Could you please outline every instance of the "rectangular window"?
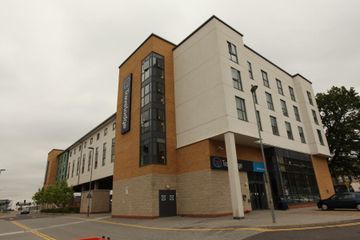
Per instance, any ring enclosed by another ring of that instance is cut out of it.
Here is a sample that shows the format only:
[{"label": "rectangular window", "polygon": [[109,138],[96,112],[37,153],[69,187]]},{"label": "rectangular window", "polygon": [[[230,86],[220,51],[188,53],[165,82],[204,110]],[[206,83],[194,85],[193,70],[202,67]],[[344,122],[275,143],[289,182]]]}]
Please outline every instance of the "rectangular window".
[{"label": "rectangular window", "polygon": [[97,135],[96,139],[99,140],[100,136],[100,133],[97,133]]},{"label": "rectangular window", "polygon": [[310,104],[313,105],[313,102],[311,94],[308,90],[307,92],[307,96]]},{"label": "rectangular window", "polygon": [[71,177],[75,176],[74,175],[75,164],[75,160],[73,160],[72,166],[72,170]]},{"label": "rectangular window", "polygon": [[294,114],[297,121],[301,122],[300,116],[298,108],[299,107],[293,106]]},{"label": "rectangular window", "polygon": [[108,131],[108,128],[105,128],[104,131],[104,136],[106,136]]},{"label": "rectangular window", "polygon": [[290,96],[293,101],[297,101],[296,100],[293,88],[289,86],[289,92]]},{"label": "rectangular window", "polygon": [[93,137],[91,137],[90,140],[90,146],[93,142]]},{"label": "rectangular window", "polygon": [[70,175],[70,170],[71,166],[70,165],[70,161],[68,164],[67,177],[68,180]]},{"label": "rectangular window", "polygon": [[274,107],[272,97],[270,93],[265,92],[266,98],[268,109],[273,110],[274,110]]},{"label": "rectangular window", "polygon": [[103,147],[102,162],[102,166],[106,165],[105,164],[106,154],[106,143],[107,142],[103,143]]},{"label": "rectangular window", "polygon": [[115,138],[112,139],[111,154],[111,162],[114,162],[115,158]]},{"label": "rectangular window", "polygon": [[281,104],[281,108],[282,108],[283,115],[288,117],[288,112],[286,102],[284,100],[280,100]]},{"label": "rectangular window", "polygon": [[94,167],[96,170],[98,163],[98,153],[99,155],[98,151],[98,147],[96,147],[95,152],[95,158]]},{"label": "rectangular window", "polygon": [[290,123],[285,121],[286,130],[288,138],[289,139],[293,140],[294,139],[293,136],[291,125]]},{"label": "rectangular window", "polygon": [[236,46],[233,44],[229,42],[227,42],[228,44],[228,49],[230,57],[230,60],[236,63],[238,63],[238,59]]},{"label": "rectangular window", "polygon": [[256,117],[257,123],[258,126],[261,131],[263,130],[262,127],[260,113],[257,109],[256,113]]},{"label": "rectangular window", "polygon": [[[91,165],[91,155],[89,152],[88,159],[88,166],[87,171],[90,171]],[[92,154],[94,154],[93,152]]]},{"label": "rectangular window", "polygon": [[318,128],[317,131],[317,132],[320,144],[323,145],[324,145],[324,143],[321,132]]},{"label": "rectangular window", "polygon": [[278,91],[279,94],[284,95],[283,89],[282,86],[282,82],[278,79],[276,79],[276,80]]},{"label": "rectangular window", "polygon": [[77,163],[76,176],[78,176],[80,172],[80,165],[81,157],[82,156],[78,157]]},{"label": "rectangular window", "polygon": [[239,90],[243,91],[243,87],[242,84],[240,71],[236,70],[238,69],[231,68],[232,77],[233,83],[233,87]]},{"label": "rectangular window", "polygon": [[237,97],[235,97],[236,101],[236,105],[238,117],[238,119],[245,121],[247,121],[247,119],[246,108],[244,99]]},{"label": "rectangular window", "polygon": [[115,130],[116,128],[116,123],[115,121],[112,125],[112,130]]},{"label": "rectangular window", "polygon": [[270,88],[268,77],[267,72],[266,72],[262,70],[261,71],[262,77],[264,86],[265,86],[269,88]]},{"label": "rectangular window", "polygon": [[82,168],[81,172],[84,173],[85,168],[85,164],[86,156],[87,155],[83,154],[82,164]]},{"label": "rectangular window", "polygon": [[248,61],[247,60],[248,67],[249,77],[250,79],[254,79],[253,76],[252,64]]},{"label": "rectangular window", "polygon": [[270,116],[271,125],[273,134],[276,135],[280,136],[279,135],[279,132],[276,118],[272,116]]},{"label": "rectangular window", "polygon": [[319,124],[316,112],[313,110],[312,111],[313,119],[315,123],[315,124],[319,125]]},{"label": "rectangular window", "polygon": [[300,138],[302,143],[306,143],[303,129],[302,127],[298,126],[298,130]]}]

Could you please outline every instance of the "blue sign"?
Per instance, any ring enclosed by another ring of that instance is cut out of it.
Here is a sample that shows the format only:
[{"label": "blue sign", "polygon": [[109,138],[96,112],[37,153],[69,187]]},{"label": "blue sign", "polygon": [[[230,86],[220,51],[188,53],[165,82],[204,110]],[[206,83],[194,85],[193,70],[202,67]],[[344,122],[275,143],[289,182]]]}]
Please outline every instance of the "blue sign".
[{"label": "blue sign", "polygon": [[132,74],[130,74],[124,79],[123,84],[123,89],[122,106],[122,110],[121,129],[121,134],[124,134],[130,131],[131,103],[131,94],[132,78]]},{"label": "blue sign", "polygon": [[261,173],[265,172],[265,167],[263,162],[253,162],[253,172],[257,172]]}]

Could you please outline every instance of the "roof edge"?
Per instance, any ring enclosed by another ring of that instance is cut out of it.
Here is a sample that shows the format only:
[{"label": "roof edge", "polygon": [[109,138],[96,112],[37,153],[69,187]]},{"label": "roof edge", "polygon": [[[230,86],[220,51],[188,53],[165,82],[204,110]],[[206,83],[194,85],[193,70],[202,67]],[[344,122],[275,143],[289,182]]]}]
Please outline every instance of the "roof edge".
[{"label": "roof edge", "polygon": [[299,76],[300,77],[311,84],[312,84],[312,82],[300,74],[299,73],[295,73],[297,74],[292,75],[293,78]]},{"label": "roof edge", "polygon": [[173,43],[168,40],[166,40],[166,39],[159,36],[157,34],[151,33],[135,50],[120,64],[118,68],[121,68],[135,53],[148,41],[151,37],[155,37],[170,44],[174,46],[175,46],[177,45]]},{"label": "roof edge", "polygon": [[201,29],[208,23],[212,20],[215,19],[220,22],[233,31],[238,34],[242,37],[243,37],[243,34],[242,34],[238,31],[222,20],[215,15],[213,15],[201,25],[197,28],[191,33],[183,40],[173,49],[173,51],[181,45],[196,33]]}]

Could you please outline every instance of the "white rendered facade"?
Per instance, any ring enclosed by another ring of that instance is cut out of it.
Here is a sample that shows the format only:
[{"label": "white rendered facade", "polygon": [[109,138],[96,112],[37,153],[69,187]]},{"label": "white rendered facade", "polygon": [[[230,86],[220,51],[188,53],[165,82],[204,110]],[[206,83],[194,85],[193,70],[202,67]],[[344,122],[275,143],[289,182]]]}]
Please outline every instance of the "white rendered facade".
[{"label": "white rendered facade", "polygon": [[[90,182],[91,165],[92,164],[92,180],[95,181],[113,175],[114,161],[114,156],[112,160],[112,153],[114,153],[112,149],[112,144],[115,138],[115,117],[111,117],[97,127],[71,146],[69,149],[69,156],[67,170],[67,182],[69,186],[75,186]],[[97,156],[97,160],[96,157],[96,151],[98,151]],[[106,149],[104,152],[104,144]],[[88,148],[94,148],[94,150]],[[105,152],[105,158],[103,157]],[[95,153],[95,159],[93,157]],[[92,163],[91,160],[94,160]]]},{"label": "white rendered facade", "polygon": [[[260,113],[263,141],[265,145],[287,149],[310,154],[329,156],[329,151],[315,100],[311,83],[300,75],[292,76],[269,61],[245,45],[240,34],[216,18],[213,18],[174,49],[174,69],[176,114],[177,148],[182,147],[205,139],[216,138],[227,132],[235,133],[236,143],[254,142],[258,137],[255,112],[254,113],[252,96],[250,91],[251,85],[258,85],[256,108]],[[244,99],[246,107],[247,121],[238,120],[235,96]],[[233,87],[231,68],[240,71],[243,90],[239,90]],[[229,59],[228,41],[236,46],[238,59],[238,63]],[[270,122],[270,115],[276,118],[279,131],[279,136],[273,134]],[[273,101],[274,110],[268,109],[265,92],[270,93]],[[291,124],[293,140],[288,138],[285,126],[285,121]],[[265,71],[268,77],[269,87],[264,86],[261,71]],[[286,101],[288,116],[283,115],[280,100]],[[306,143],[302,143],[298,131],[298,126],[304,130]],[[279,94],[276,79],[281,81],[284,95]],[[296,121],[293,106],[298,108],[301,121]],[[289,87],[294,89],[296,102],[292,100],[289,93]],[[320,144],[316,130],[320,130],[324,144]],[[309,104],[307,96],[307,91],[311,93],[313,105]],[[312,115],[312,109],[316,114],[319,124],[315,124]],[[248,62],[251,62],[253,79],[250,79]]]}]

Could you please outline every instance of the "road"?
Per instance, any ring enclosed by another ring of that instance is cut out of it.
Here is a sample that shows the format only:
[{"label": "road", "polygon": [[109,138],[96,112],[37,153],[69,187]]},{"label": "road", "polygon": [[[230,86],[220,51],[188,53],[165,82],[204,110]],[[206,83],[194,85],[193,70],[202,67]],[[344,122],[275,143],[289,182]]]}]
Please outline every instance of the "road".
[{"label": "road", "polygon": [[26,216],[17,215],[0,219],[0,240],[34,240],[42,239],[45,240],[72,240],[90,237],[101,236],[110,237],[111,240],[138,240],[142,239],[151,240],[181,240],[205,239],[212,240],[233,239],[239,240],[243,239],[250,240],[294,240],[301,239],[322,240],[343,239],[345,240],[360,239],[360,222],[327,227],[322,227],[318,229],[313,229],[305,228],[301,230],[270,229],[245,227],[212,229],[196,228],[171,228],[144,226],[131,223],[118,219],[114,220],[106,216],[89,219],[82,217],[65,215],[63,216],[26,215]]}]

